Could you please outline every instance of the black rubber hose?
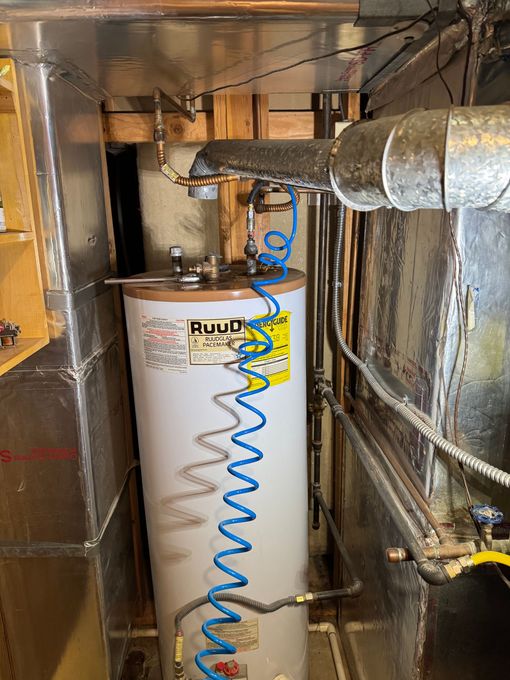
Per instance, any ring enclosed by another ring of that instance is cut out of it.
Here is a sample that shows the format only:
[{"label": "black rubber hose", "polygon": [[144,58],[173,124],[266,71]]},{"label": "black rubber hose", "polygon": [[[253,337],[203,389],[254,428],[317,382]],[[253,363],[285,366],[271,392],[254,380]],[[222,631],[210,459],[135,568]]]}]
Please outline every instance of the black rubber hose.
[{"label": "black rubber hose", "polygon": [[[232,593],[220,593],[216,595],[216,600],[230,602],[238,604],[262,613],[273,613],[286,606],[299,606],[310,603],[310,601],[320,601],[344,598],[353,596],[350,588],[344,588],[340,589],[313,593],[311,598],[306,598],[300,595],[289,596],[268,604],[240,595]],[[208,596],[203,596],[192,601],[179,610],[175,616],[175,625],[176,631],[181,630],[183,619],[196,609],[209,603]]]},{"label": "black rubber hose", "polygon": [[254,204],[256,198],[260,192],[263,187],[267,185],[267,181],[259,181],[255,182],[251,191],[248,197],[247,203],[250,205]]}]

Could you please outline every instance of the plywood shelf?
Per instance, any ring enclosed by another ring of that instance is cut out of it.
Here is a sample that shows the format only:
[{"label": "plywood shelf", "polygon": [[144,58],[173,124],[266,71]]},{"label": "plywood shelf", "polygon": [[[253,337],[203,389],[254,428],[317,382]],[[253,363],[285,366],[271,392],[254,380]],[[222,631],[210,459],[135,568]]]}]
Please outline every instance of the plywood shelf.
[{"label": "plywood shelf", "polygon": [[12,231],[8,230],[5,232],[0,232],[0,248],[3,244],[20,243],[34,240],[34,236],[33,232]]},{"label": "plywood shelf", "polygon": [[0,375],[2,375],[46,345],[48,341],[46,337],[38,338],[22,338],[18,337],[17,343],[14,347],[0,348]]},{"label": "plywood shelf", "polygon": [[[11,369],[46,345],[49,339],[39,259],[34,205],[36,200],[30,173],[34,171],[27,157],[27,149],[31,149],[29,136],[24,127],[13,62],[0,58],[0,70],[9,63],[10,68],[0,79],[0,189],[8,231],[0,232],[0,318],[19,324],[21,332],[14,347],[0,348],[0,376]],[[8,105],[9,97],[12,102],[12,109]]]}]

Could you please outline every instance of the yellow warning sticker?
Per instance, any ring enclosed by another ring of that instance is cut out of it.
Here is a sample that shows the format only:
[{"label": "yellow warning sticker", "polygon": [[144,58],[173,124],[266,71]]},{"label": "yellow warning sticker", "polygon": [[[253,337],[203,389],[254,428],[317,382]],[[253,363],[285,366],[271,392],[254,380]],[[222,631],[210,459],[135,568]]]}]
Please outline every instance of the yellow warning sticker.
[{"label": "yellow warning sticker", "polygon": [[[258,619],[244,620],[237,623],[217,624],[208,628],[212,633],[236,647],[238,653],[253,651],[259,649],[259,632]],[[206,638],[207,649],[216,648],[217,645]]]},{"label": "yellow warning sticker", "polygon": [[[290,380],[291,322],[291,312],[282,310],[275,319],[263,323],[259,326],[270,336],[273,342],[273,350],[268,354],[251,362],[249,368],[267,377],[271,386],[278,385]],[[255,390],[264,385],[263,381],[256,378],[250,378],[249,390]],[[247,328],[247,339],[252,340],[262,339],[260,335]],[[255,318],[263,318],[264,315]]]}]

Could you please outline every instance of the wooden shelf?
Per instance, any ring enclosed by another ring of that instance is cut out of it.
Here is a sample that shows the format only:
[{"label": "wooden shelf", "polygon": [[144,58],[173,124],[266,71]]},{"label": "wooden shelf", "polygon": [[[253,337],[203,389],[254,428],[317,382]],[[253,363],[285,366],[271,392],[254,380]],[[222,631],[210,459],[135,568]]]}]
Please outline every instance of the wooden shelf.
[{"label": "wooden shelf", "polygon": [[4,210],[5,220],[9,228],[6,232],[0,232],[0,318],[18,324],[21,332],[14,347],[0,348],[0,376],[46,345],[49,339],[36,234],[36,190],[33,182],[34,170],[28,157],[31,148],[30,133],[24,128],[22,112],[18,92],[14,64],[5,59],[0,59],[0,69],[8,63],[11,67],[0,80],[0,189]]},{"label": "wooden shelf", "polygon": [[48,341],[46,337],[40,338],[24,338],[18,337],[16,347],[0,348],[0,375],[5,373],[46,345]]},{"label": "wooden shelf", "polygon": [[5,232],[0,232],[0,245],[8,243],[12,243],[32,241],[34,240],[34,236],[33,232],[28,232],[12,231],[8,230]]}]

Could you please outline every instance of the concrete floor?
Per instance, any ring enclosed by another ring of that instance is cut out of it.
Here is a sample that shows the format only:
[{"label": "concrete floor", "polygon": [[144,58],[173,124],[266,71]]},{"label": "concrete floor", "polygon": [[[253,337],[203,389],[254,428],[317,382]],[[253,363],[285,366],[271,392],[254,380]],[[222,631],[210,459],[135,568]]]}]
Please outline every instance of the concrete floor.
[{"label": "concrete floor", "polygon": [[[151,638],[133,640],[126,664],[122,680],[162,680],[156,639]],[[310,636],[310,680],[336,680],[336,675],[331,655],[329,643],[326,635],[313,633]]]}]

